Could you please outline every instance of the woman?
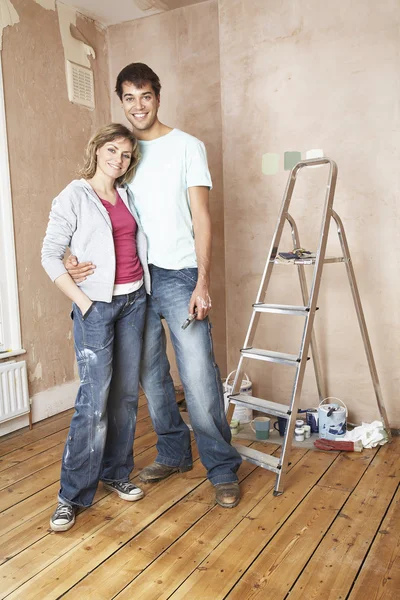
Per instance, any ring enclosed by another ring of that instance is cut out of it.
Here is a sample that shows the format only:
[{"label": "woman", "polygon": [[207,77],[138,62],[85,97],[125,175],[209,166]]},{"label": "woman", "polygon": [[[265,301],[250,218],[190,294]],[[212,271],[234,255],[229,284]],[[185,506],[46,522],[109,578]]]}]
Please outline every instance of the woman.
[{"label": "woman", "polygon": [[[138,159],[137,140],[127,128],[119,124],[112,124],[100,129],[89,142],[86,151],[86,161],[81,173],[82,179],[71,182],[53,202],[48,226],[42,249],[42,265],[61,291],[73,301],[74,341],[80,379],[80,386],[62,460],[59,503],[50,521],[52,531],[66,531],[73,526],[77,509],[91,505],[100,479],[108,490],[115,491],[123,500],[134,501],[143,497],[143,491],[128,481],[133,467],[133,444],[138,400],[139,368],[146,302],[146,289],[149,291],[150,279],[146,261],[147,249],[146,238],[140,227],[126,184],[132,179]],[[93,260],[97,268],[90,278],[77,285],[67,272],[62,261],[67,247],[82,261]]]}]

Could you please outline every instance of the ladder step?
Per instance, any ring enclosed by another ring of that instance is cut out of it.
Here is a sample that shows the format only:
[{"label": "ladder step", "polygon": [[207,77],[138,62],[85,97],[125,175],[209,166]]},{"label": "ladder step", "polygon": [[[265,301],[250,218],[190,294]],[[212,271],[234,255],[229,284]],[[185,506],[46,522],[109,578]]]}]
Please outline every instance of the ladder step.
[{"label": "ladder step", "polygon": [[[252,348],[241,349],[241,354],[247,358],[251,358],[253,359],[290,365],[297,366],[301,359],[296,355],[282,353],[278,352],[268,351],[262,349]],[[307,356],[307,361],[309,358]]]},{"label": "ladder step", "polygon": [[262,312],[280,314],[295,315],[306,316],[310,310],[309,307],[299,306],[284,305],[270,304],[256,303],[252,305],[256,313],[257,312]]},{"label": "ladder step", "polygon": [[229,396],[229,401],[236,405],[242,406],[263,412],[269,414],[285,418],[289,418],[290,408],[289,406],[243,394],[236,394],[238,395]]},{"label": "ladder step", "polygon": [[243,459],[253,463],[261,467],[272,471],[276,473],[280,473],[279,465],[280,459],[276,457],[239,444],[233,444],[233,445],[239,453]]}]

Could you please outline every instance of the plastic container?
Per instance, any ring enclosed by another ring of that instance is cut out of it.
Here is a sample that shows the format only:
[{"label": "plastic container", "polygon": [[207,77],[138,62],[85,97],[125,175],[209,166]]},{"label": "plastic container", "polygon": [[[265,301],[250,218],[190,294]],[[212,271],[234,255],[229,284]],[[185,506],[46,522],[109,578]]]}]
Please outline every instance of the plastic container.
[{"label": "plastic container", "polygon": [[230,423],[230,428],[232,436],[233,435],[237,435],[240,429],[240,421],[236,419],[232,419]]},{"label": "plastic container", "polygon": [[[248,423],[253,420],[253,410],[242,406],[236,406],[233,415],[233,419],[239,420],[241,424]],[[232,371],[223,383],[224,394],[225,412],[228,408],[228,396],[232,393],[233,379],[230,384],[230,380],[234,375],[237,371]],[[240,392],[242,394],[252,396],[252,383],[249,379],[247,374],[244,372],[244,378],[241,383]]]}]

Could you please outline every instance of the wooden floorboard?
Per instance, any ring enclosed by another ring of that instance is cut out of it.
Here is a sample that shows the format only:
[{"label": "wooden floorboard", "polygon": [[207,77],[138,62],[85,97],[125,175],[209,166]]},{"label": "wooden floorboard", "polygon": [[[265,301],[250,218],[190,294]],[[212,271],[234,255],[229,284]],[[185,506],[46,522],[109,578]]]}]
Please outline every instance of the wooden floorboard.
[{"label": "wooden floorboard", "polygon": [[0,458],[0,472],[20,464],[32,457],[47,451],[60,443],[65,443],[66,435],[66,429],[63,429],[54,433],[28,445],[20,449],[16,449],[13,451]]},{"label": "wooden floorboard", "polygon": [[[124,589],[122,596],[131,597],[132,592],[136,597],[141,597],[142,576],[146,573],[145,580],[155,577],[158,582],[165,579],[161,576],[162,566],[154,562],[160,556],[168,558],[172,546],[185,535],[195,541],[195,556],[186,549],[180,558],[179,569],[179,577],[182,577],[183,571],[187,565],[193,570],[192,559],[198,560],[200,553],[208,548],[202,542],[200,529],[204,529],[203,517],[207,516],[207,523],[211,522],[215,535],[221,535],[223,526],[234,527],[235,522],[246,509],[247,503],[255,504],[265,492],[262,487],[251,483],[249,475],[258,469],[249,463],[244,463],[239,472],[239,477],[242,484],[243,499],[241,505],[241,511],[234,514],[215,505],[213,488],[206,480],[197,489],[166,513],[151,527],[150,531],[146,529],[126,546],[122,548],[70,591],[66,598],[78,598],[80,593],[89,598],[111,598]],[[167,585],[163,583],[163,591],[167,592]],[[277,448],[271,445],[270,452]],[[155,564],[155,574],[153,569]]]},{"label": "wooden floorboard", "polygon": [[398,486],[400,473],[400,438],[396,438],[392,443],[381,448],[340,512],[295,585],[290,591],[290,600],[294,600],[317,597],[329,600],[346,597],[377,531]]},{"label": "wooden floorboard", "polygon": [[[289,473],[287,479],[286,490],[281,496],[275,497],[272,493],[272,485],[269,493],[210,554],[196,569],[193,573],[173,595],[173,599],[189,597],[200,598],[200,593],[206,598],[224,598],[246,568],[251,564],[265,545],[275,534],[281,525],[290,515],[299,503],[313,487],[335,459],[337,454],[326,454],[314,452],[308,452],[293,468]],[[270,479],[273,486],[274,477]]]},{"label": "wooden floorboard", "polygon": [[[59,486],[58,479],[54,484],[46,488],[32,498],[20,503],[11,509],[0,514],[0,529],[1,533],[0,540],[0,564],[5,562],[49,533],[49,513],[54,507]],[[153,447],[156,440],[154,432],[137,440],[135,458],[135,468],[133,472],[133,477],[138,474],[139,470],[155,457]],[[92,504],[95,504],[110,493],[100,485]]]},{"label": "wooden floorboard", "polygon": [[[215,505],[188,531],[181,537],[165,552],[116,597],[120,600],[130,598],[135,594],[144,598],[168,598],[180,584],[183,580],[190,576],[193,571],[212,551],[225,538],[244,520],[248,518],[249,513],[271,492],[274,481],[272,473],[253,468],[246,463],[241,468],[247,471],[251,468],[250,475],[245,478],[242,487],[242,500],[239,507],[233,510],[227,510]],[[300,449],[293,458],[294,462],[303,453]],[[204,590],[199,587],[199,591],[203,594]]]},{"label": "wooden floorboard", "polygon": [[[352,475],[354,483],[350,490],[348,485],[342,485],[337,476],[342,464],[343,455],[338,457],[319,482],[313,488],[283,525],[279,532],[263,550],[228,596],[229,600],[238,600],[244,597],[262,599],[269,593],[272,597],[284,597],[320,543],[331,524],[334,520],[356,484],[365,471],[376,452],[367,451],[364,456],[359,454],[353,454],[346,455],[345,460],[349,463],[349,471]],[[349,481],[349,477],[345,476],[345,480]]]},{"label": "wooden floorboard", "polygon": [[[15,431],[0,438],[0,457],[17,449],[18,450],[27,445],[53,433],[68,428],[74,409],[68,409],[68,410],[48,418],[48,419],[35,423],[32,430],[26,427],[18,431]],[[147,405],[147,401],[142,391],[138,403],[138,421],[143,416],[148,416]]]},{"label": "wooden floorboard", "polygon": [[368,590],[368,597],[377,600],[397,600],[400,595],[400,537],[399,533],[400,513],[400,490],[399,488],[379,529],[367,558],[360,571],[348,600],[365,600],[365,591]]},{"label": "wooden floorboard", "polygon": [[15,436],[8,439],[0,440],[0,457],[16,450],[19,450],[26,446],[62,430],[68,428],[72,415],[72,411],[67,411],[67,415],[65,412],[61,418],[53,421],[46,427],[43,425],[39,426],[35,426],[32,430],[28,430],[21,433],[21,437]]},{"label": "wooden floorboard", "polygon": [[[235,509],[226,510],[215,504],[214,491],[198,458],[194,444],[194,470],[152,485],[141,485],[147,494],[140,502],[126,503],[99,485],[92,507],[79,514],[75,526],[68,532],[56,534],[49,530],[49,519],[56,503],[62,452],[73,409],[33,426],[0,439],[0,598],[34,600],[63,598],[81,600],[173,599],[210,600],[284,599],[358,600],[398,600],[400,585],[400,439],[395,438],[392,444],[359,453],[329,453],[299,448],[294,450],[284,495],[273,497],[274,474],[244,462],[239,472],[243,499]],[[139,403],[135,445],[135,467],[132,477],[135,482],[140,470],[154,459],[156,438],[148,413],[146,401],[142,393]],[[257,444],[271,453],[278,450],[274,444]]]}]

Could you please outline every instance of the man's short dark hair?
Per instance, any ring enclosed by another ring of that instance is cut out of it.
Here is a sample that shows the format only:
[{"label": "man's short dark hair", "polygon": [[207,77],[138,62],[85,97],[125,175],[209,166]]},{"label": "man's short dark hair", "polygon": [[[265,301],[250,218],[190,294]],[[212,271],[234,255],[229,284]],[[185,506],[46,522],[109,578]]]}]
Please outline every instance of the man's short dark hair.
[{"label": "man's short dark hair", "polygon": [[143,87],[146,83],[150,83],[157,98],[160,96],[161,84],[159,78],[156,74],[150,67],[143,63],[131,63],[121,70],[117,77],[115,90],[120,100],[122,100],[122,85],[126,82],[134,84],[139,89]]}]

